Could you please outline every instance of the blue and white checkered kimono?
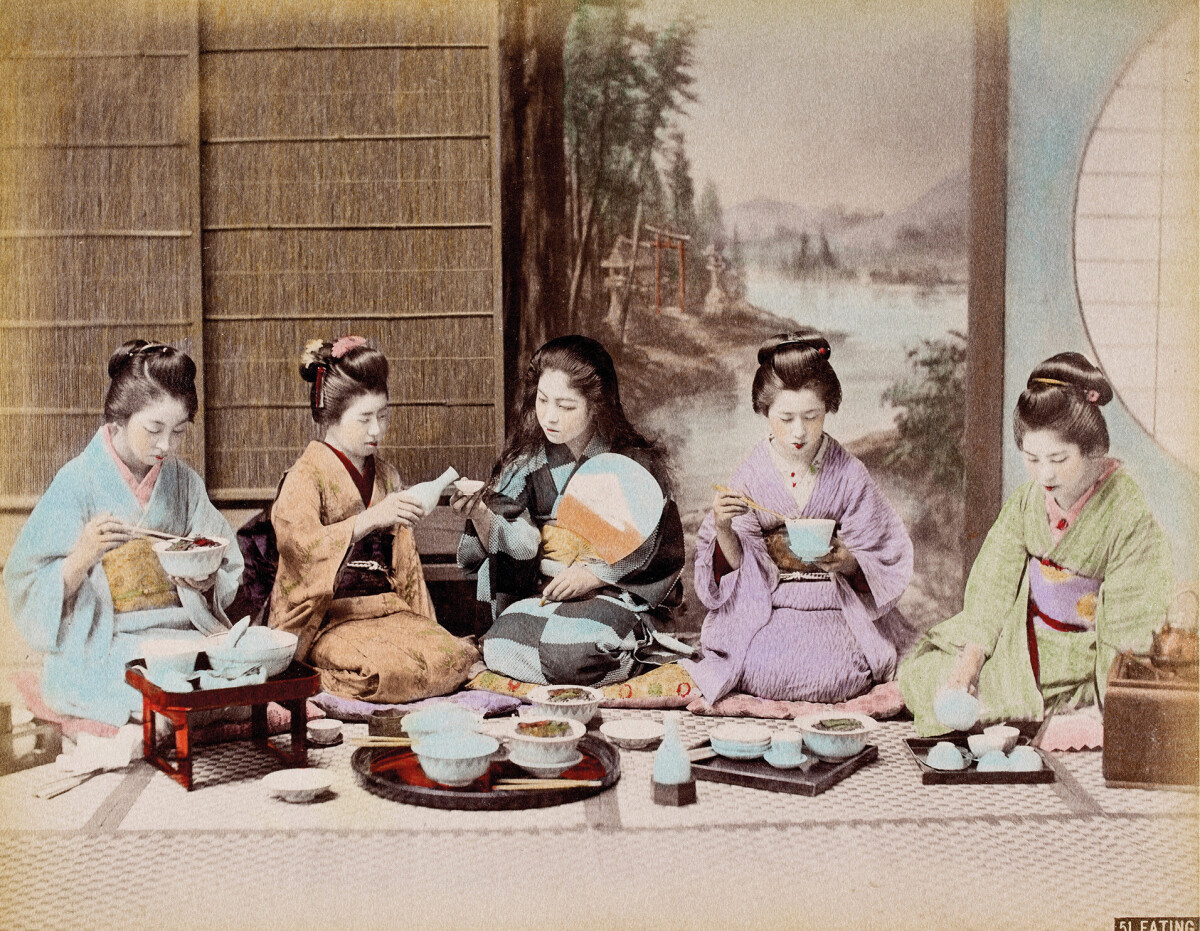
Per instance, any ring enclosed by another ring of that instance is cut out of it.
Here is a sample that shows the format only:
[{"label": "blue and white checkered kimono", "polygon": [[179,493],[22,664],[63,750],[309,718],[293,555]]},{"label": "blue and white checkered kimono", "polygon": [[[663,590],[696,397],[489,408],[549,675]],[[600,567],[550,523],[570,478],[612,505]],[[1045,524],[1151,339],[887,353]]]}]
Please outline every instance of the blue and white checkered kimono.
[{"label": "blue and white checkered kimono", "polygon": [[[676,504],[668,498],[655,532],[628,557],[611,566],[601,562],[589,562],[587,567],[607,585],[581,600],[540,604],[539,592],[547,578],[541,556],[541,528],[554,518],[569,479],[585,460],[610,451],[607,442],[597,434],[577,461],[564,444],[548,444],[507,470],[485,501],[493,513],[490,539],[484,545],[469,522],[458,549],[458,565],[478,573],[477,599],[491,604],[495,622],[482,640],[484,661],[491,670],[525,682],[606,685],[629,678],[635,664],[635,651],[650,642],[652,629],[667,616],[684,564],[683,530]],[[649,468],[638,450],[626,454]]]}]

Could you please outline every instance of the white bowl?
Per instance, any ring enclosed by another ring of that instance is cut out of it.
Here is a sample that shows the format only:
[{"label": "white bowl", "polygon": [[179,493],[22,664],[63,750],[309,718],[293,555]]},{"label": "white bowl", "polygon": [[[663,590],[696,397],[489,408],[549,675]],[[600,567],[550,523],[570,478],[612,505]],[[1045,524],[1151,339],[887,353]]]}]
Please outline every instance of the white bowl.
[{"label": "white bowl", "polygon": [[769,745],[757,747],[742,747],[734,745],[727,745],[720,742],[713,743],[709,741],[714,752],[729,759],[744,760],[760,759],[769,749]]},{"label": "white bowl", "polygon": [[926,763],[933,768],[941,770],[963,770],[966,766],[966,762],[959,747],[948,741],[939,741],[927,752]]},{"label": "white bowl", "polygon": [[554,778],[581,762],[583,758],[582,752],[576,750],[571,757],[561,762],[547,764],[534,761],[530,761],[518,756],[509,756],[510,761],[535,776],[542,778]]},{"label": "white bowl", "polygon": [[143,638],[140,645],[140,651],[145,662],[148,675],[154,682],[165,675],[186,676],[194,671],[198,653],[205,648],[201,638]]},{"label": "white bowl", "polygon": [[[535,765],[547,765],[561,763],[573,758],[578,741],[586,734],[586,727],[578,720],[548,716],[544,718],[510,718],[504,733],[504,739],[509,746],[510,757],[519,757]],[[558,721],[568,726],[568,733],[557,737],[540,737],[525,733],[521,730],[539,721]]]},{"label": "white bowl", "polygon": [[412,749],[427,777],[437,783],[452,787],[467,786],[485,774],[491,764],[492,756],[499,748],[499,742],[493,737],[466,730],[430,734],[414,743]]},{"label": "white bowl", "polygon": [[263,778],[262,783],[269,792],[285,801],[292,802],[307,802],[328,791],[333,783],[328,773],[318,769],[302,768],[276,770]]},{"label": "white bowl", "polygon": [[474,731],[481,723],[483,719],[482,715],[463,706],[452,702],[442,702],[407,714],[401,720],[401,728],[414,740],[420,740],[435,733],[462,731]]},{"label": "white bowl", "polygon": [[163,540],[156,543],[153,548],[165,573],[170,576],[191,579],[204,579],[212,575],[220,567],[229,543],[225,538],[211,536],[207,538],[214,541],[218,545],[186,550],[171,551],[170,547],[176,544],[179,540]]},{"label": "white bowl", "polygon": [[619,747],[632,750],[647,749],[660,741],[664,734],[664,724],[649,719],[632,718],[607,721],[600,725],[599,731]]},{"label": "white bowl", "polygon": [[342,725],[341,721],[329,718],[322,718],[307,722],[307,734],[309,741],[319,745],[328,745],[336,742],[341,735]]},{"label": "white bowl", "polygon": [[[848,758],[858,753],[866,746],[867,737],[879,726],[870,716],[856,712],[813,713],[797,720],[796,725],[804,735],[804,742],[816,756],[831,759]],[[841,730],[826,730],[821,725],[823,721],[850,719],[858,721],[858,726]]]},{"label": "white bowl", "polygon": [[1004,735],[990,734],[986,732],[982,734],[972,734],[968,736],[968,745],[971,753],[978,758],[990,751],[998,750],[1002,752],[1006,751]]},{"label": "white bowl", "polygon": [[229,637],[227,633],[208,638],[204,648],[214,672],[223,677],[232,677],[243,674],[255,666],[262,666],[268,678],[277,675],[288,668],[296,652],[298,639],[295,634],[268,627],[257,626],[246,629],[232,649],[226,646]]},{"label": "white bowl", "polygon": [[469,496],[478,493],[485,485],[485,481],[460,477],[453,484],[455,488],[459,493]]},{"label": "white bowl", "polygon": [[1019,729],[1011,725],[997,724],[983,728],[983,734],[995,740],[999,740],[1002,746],[996,747],[1007,753],[1014,749],[1020,734]]},{"label": "white bowl", "polygon": [[[594,715],[603,697],[603,693],[599,689],[583,686],[544,685],[534,688],[527,697],[540,714],[574,719],[586,724]],[[554,695],[568,689],[582,691],[587,697],[564,700],[555,700]]]},{"label": "white bowl", "polygon": [[830,552],[832,535],[837,521],[830,519],[798,518],[786,520],[789,550],[802,561],[810,562]]}]

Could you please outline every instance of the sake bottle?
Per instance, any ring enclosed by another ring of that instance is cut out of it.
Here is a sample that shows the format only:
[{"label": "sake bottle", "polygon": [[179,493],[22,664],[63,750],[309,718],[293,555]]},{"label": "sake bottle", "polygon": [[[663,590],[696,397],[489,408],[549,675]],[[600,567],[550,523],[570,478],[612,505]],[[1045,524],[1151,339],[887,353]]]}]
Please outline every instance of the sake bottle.
[{"label": "sake bottle", "polygon": [[660,745],[655,753],[653,763],[653,782],[660,785],[679,785],[691,781],[691,771],[690,760],[681,740],[678,728],[679,712],[669,711],[664,713],[664,735]]},{"label": "sake bottle", "polygon": [[450,484],[459,478],[459,473],[451,466],[437,478],[429,481],[419,483],[403,490],[405,495],[419,504],[427,515],[432,512],[437,505],[441,495]]}]

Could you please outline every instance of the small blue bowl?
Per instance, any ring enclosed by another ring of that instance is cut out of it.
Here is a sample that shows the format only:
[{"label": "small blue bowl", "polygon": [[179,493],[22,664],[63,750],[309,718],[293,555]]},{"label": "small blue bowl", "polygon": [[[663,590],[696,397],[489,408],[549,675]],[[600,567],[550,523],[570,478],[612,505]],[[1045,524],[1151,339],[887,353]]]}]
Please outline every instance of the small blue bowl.
[{"label": "small blue bowl", "polygon": [[457,787],[469,785],[487,772],[493,755],[499,749],[499,743],[495,738],[469,731],[455,731],[432,734],[415,743],[412,748],[426,776],[433,781],[446,786]]}]

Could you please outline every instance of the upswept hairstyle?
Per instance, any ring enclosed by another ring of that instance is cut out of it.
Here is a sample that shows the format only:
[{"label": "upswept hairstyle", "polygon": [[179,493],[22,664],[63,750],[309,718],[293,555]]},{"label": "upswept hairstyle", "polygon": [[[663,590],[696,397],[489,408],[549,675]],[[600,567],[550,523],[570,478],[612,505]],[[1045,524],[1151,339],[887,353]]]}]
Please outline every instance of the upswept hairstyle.
[{"label": "upswept hairstyle", "polygon": [[132,415],[159,398],[172,397],[185,407],[189,421],[193,420],[199,406],[195,384],[196,366],[188,354],[171,346],[142,339],[134,339],[124,343],[114,351],[108,363],[109,384],[104,399],[104,422],[124,426]]},{"label": "upswept hairstyle", "polygon": [[299,371],[302,378],[310,384],[310,411],[315,422],[324,427],[337,423],[351,404],[360,396],[368,394],[388,394],[389,364],[382,352],[367,345],[363,337],[347,336],[332,341],[312,340],[306,346],[301,358]]},{"label": "upswept hairstyle", "polygon": [[609,353],[599,341],[579,335],[569,335],[552,339],[535,352],[530,361],[522,386],[517,413],[502,455],[492,472],[492,485],[513,462],[533,453],[546,442],[536,414],[536,398],[540,379],[546,371],[560,371],[567,376],[570,386],[585,398],[597,432],[605,439],[613,452],[627,454],[639,450],[638,457],[664,486],[670,481],[666,453],[657,442],[647,439],[629,423],[621,403],[615,366]]},{"label": "upswept hairstyle", "polygon": [[816,330],[809,327],[801,327],[794,331],[773,336],[761,345],[757,357],[759,366],[755,374],[752,387],[752,401],[754,412],[765,415],[782,390],[812,390],[821,398],[827,413],[836,413],[842,400],[842,387],[830,363],[831,348],[826,338]]},{"label": "upswept hairstyle", "polygon": [[1013,422],[1014,436],[1018,448],[1023,448],[1023,440],[1026,433],[1039,430],[1052,430],[1067,442],[1077,445],[1085,456],[1094,457],[1103,455],[1109,451],[1109,433],[1100,407],[1112,400],[1114,391],[1105,375],[1084,356],[1075,352],[1063,352],[1046,359],[1033,370],[1017,403]]}]

